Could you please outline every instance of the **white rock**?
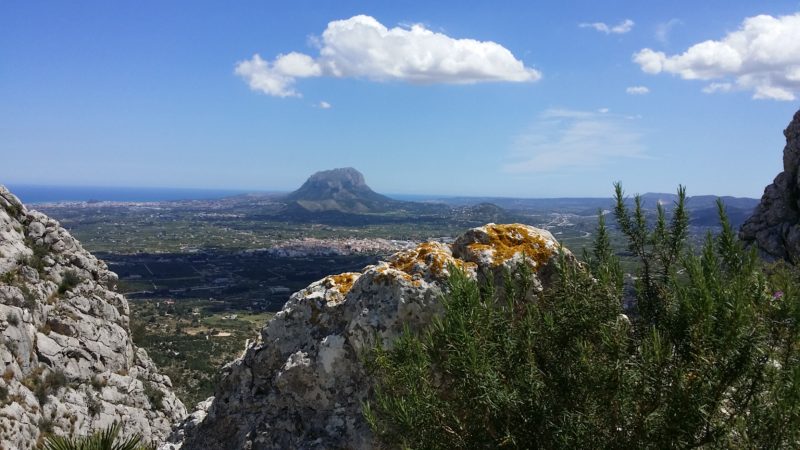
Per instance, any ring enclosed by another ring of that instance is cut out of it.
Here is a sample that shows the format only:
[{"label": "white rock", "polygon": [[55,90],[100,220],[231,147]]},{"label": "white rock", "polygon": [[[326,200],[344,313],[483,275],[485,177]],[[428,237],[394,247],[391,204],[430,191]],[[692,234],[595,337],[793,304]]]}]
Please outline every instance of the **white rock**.
[{"label": "white rock", "polygon": [[[118,421],[123,423],[122,433],[124,437],[137,433],[157,443],[171,432],[171,425],[186,416],[185,408],[171,391],[168,378],[158,374],[147,354],[133,346],[128,327],[129,308],[124,297],[110,290],[117,278],[104,264],[82,248],[57,222],[36,211],[28,211],[5,187],[0,186],[0,273],[14,272],[12,285],[0,284],[0,317],[7,326],[0,326],[0,359],[4,364],[4,375],[0,380],[15,401],[0,405],[0,448],[26,450],[35,448],[40,437],[40,423],[45,419],[52,421],[52,432],[57,435],[85,435]],[[50,253],[43,257],[44,275],[40,275],[35,268],[17,263],[34,253],[26,244],[25,232],[42,245],[48,245]],[[69,382],[44,394],[45,404],[29,388],[34,380],[61,371]],[[55,298],[61,276],[67,270],[75,271],[82,280],[79,286]],[[164,394],[163,405],[158,408],[152,406],[143,391],[143,385],[139,377]],[[94,390],[92,379],[106,380],[107,386]]]},{"label": "white rock", "polygon": [[292,295],[284,307],[262,330],[260,343],[247,347],[242,357],[225,366],[215,397],[196,414],[176,428],[163,450],[178,448],[212,450],[243,448],[275,449],[298,448],[334,448],[365,449],[374,447],[370,430],[363,418],[361,407],[369,392],[369,380],[362,364],[362,353],[374,346],[376,337],[389,347],[406,326],[413,330],[420,330],[442,311],[439,299],[452,266],[459,267],[472,277],[495,275],[519,262],[527,262],[542,279],[530,294],[535,295],[545,282],[559,245],[548,232],[523,225],[489,225],[465,233],[452,247],[439,243],[428,243],[396,254],[386,262],[365,268],[364,272],[329,276]]}]

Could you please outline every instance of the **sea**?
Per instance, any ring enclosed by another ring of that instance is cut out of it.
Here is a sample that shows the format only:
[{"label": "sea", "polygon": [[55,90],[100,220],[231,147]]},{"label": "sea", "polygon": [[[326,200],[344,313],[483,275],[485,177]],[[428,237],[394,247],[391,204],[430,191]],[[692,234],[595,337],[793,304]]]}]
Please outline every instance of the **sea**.
[{"label": "sea", "polygon": [[23,185],[7,184],[7,188],[24,203],[28,204],[62,202],[85,201],[153,202],[183,200],[202,200],[215,199],[255,192],[246,190],[175,188],[128,187],[54,186],[32,185]]}]

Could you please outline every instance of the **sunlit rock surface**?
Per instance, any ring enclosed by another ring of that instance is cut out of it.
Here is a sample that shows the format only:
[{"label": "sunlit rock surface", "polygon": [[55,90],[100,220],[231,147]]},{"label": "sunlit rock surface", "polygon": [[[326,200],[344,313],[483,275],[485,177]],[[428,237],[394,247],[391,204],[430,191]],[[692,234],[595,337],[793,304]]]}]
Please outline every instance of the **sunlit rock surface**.
[{"label": "sunlit rock surface", "polygon": [[43,433],[82,435],[104,428],[116,421],[123,423],[122,435],[138,433],[155,444],[164,440],[173,424],[185,416],[186,409],[172,392],[169,378],[159,374],[146,352],[135,347],[130,336],[128,302],[115,288],[117,277],[54,220],[38,212],[29,210],[4,187],[0,185],[0,357],[2,361],[0,385],[0,447],[4,449],[33,449],[43,440]]},{"label": "sunlit rock surface", "polygon": [[441,311],[440,298],[451,268],[459,267],[472,277],[501,277],[504,269],[525,262],[538,274],[531,296],[547,285],[547,275],[558,252],[558,244],[549,232],[520,224],[504,225],[489,224],[469,231],[450,245],[432,242],[396,254],[387,261],[366,268],[361,272],[329,276],[294,294],[279,313],[263,328],[259,341],[249,345],[241,358],[226,366],[214,396],[175,431],[171,443],[161,448],[206,449],[281,449],[296,448],[321,449],[340,448],[361,449],[374,447],[371,433],[362,416],[361,405],[368,395],[369,382],[360,356],[375,345],[377,339],[390,346],[406,327],[418,331]]}]

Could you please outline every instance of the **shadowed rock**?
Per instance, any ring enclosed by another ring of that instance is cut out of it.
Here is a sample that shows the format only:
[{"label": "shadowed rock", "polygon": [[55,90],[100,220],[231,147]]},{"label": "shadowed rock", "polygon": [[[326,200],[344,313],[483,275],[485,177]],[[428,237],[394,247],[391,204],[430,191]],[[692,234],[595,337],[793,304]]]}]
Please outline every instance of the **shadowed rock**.
[{"label": "shadowed rock", "polygon": [[741,227],[740,238],[748,245],[756,245],[763,257],[770,260],[783,259],[795,264],[800,263],[800,181],[798,177],[800,170],[800,111],[798,111],[784,133],[787,142],[783,152],[783,172],[777,175],[773,183],[766,187],[760,203],[753,214]]}]

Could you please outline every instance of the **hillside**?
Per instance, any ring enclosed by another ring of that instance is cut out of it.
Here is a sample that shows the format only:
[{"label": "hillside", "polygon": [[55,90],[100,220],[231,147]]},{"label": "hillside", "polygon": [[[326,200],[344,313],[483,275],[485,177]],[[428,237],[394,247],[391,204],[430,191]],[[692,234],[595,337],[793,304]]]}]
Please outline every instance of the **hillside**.
[{"label": "hillside", "polygon": [[146,441],[159,442],[168,434],[172,423],[182,418],[187,410],[172,392],[170,379],[160,374],[145,351],[135,346],[130,335],[128,301],[116,290],[117,276],[109,270],[54,220],[38,212],[29,210],[4,187],[0,185],[0,357],[5,365],[0,386],[0,447],[7,449],[35,449],[47,433],[84,435],[117,422],[123,423],[123,435],[142,434]]}]

